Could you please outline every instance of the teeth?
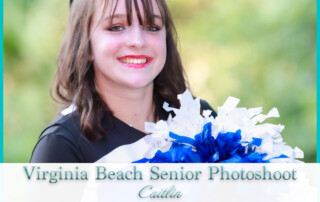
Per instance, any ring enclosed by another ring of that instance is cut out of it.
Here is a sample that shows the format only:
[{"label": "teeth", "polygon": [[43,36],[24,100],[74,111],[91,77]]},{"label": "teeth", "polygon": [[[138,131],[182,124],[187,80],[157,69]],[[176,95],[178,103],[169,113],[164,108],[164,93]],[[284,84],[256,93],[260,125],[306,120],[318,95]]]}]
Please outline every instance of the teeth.
[{"label": "teeth", "polygon": [[122,61],[121,62],[128,64],[145,64],[147,62],[147,58],[138,59],[134,58],[124,58],[120,60]]}]

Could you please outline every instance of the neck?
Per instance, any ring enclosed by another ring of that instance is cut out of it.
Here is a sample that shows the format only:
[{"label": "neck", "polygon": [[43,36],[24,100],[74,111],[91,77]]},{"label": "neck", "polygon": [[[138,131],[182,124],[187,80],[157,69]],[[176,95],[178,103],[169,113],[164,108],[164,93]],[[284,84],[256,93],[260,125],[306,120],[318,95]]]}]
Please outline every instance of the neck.
[{"label": "neck", "polygon": [[131,126],[145,133],[144,124],[146,121],[150,122],[154,122],[154,113],[155,113],[153,101],[153,84],[152,84],[144,88],[136,89],[131,89],[112,86],[113,87],[107,86],[99,87],[98,91],[102,97],[102,99],[106,102],[108,106],[112,111],[114,116]]}]

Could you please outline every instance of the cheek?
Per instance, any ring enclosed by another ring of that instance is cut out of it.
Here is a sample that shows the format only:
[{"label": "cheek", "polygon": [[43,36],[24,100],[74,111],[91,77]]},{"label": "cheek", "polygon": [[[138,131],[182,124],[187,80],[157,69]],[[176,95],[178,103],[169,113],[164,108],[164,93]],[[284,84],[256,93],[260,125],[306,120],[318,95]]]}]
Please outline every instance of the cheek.
[{"label": "cheek", "polygon": [[98,60],[104,59],[103,60],[112,58],[116,56],[117,52],[121,47],[122,41],[119,37],[108,36],[108,37],[103,36],[103,34],[99,34],[101,35],[93,36],[92,39],[92,43],[91,45],[92,49],[93,59]]},{"label": "cheek", "polygon": [[152,47],[156,54],[159,59],[163,64],[164,65],[166,58],[167,52],[166,39],[165,35],[162,35],[155,37],[150,40],[150,44],[152,44]]}]

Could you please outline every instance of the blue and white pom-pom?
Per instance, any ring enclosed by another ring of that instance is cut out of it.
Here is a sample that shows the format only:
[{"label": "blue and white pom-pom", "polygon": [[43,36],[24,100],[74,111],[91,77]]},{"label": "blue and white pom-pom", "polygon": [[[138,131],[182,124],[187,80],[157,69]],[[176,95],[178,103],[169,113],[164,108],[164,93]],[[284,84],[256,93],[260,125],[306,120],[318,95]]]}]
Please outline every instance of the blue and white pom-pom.
[{"label": "blue and white pom-pom", "polygon": [[163,106],[166,111],[174,111],[175,117],[169,116],[167,121],[162,120],[155,123],[145,123],[146,132],[151,133],[150,147],[145,156],[145,158],[135,162],[166,163],[178,163],[182,162],[187,163],[212,163],[216,162],[241,163],[294,162],[300,162],[295,158],[303,158],[303,151],[296,147],[293,149],[284,143],[280,133],[284,129],[284,125],[276,125],[267,123],[261,124],[266,119],[272,117],[280,117],[276,108],[274,108],[266,115],[261,114],[263,108],[238,108],[239,99],[233,97],[229,97],[222,107],[218,107],[217,113],[217,117],[213,118],[210,110],[205,110],[201,116],[200,111],[200,98],[194,99],[187,89],[183,94],[177,96],[181,104],[180,109],[171,108],[166,102]]}]

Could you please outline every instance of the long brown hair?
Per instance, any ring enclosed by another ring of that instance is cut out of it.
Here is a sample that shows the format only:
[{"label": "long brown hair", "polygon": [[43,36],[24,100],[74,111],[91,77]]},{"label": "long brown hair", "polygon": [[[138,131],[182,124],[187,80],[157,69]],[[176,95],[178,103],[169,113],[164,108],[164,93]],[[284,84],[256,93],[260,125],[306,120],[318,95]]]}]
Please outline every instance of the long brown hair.
[{"label": "long brown hair", "polygon": [[[95,78],[93,65],[90,59],[91,52],[90,43],[90,27],[91,19],[96,8],[95,0],[74,0],[71,6],[69,16],[69,21],[66,34],[59,54],[58,61],[57,70],[54,81],[54,87],[52,91],[53,98],[66,106],[71,104],[75,104],[80,120],[81,127],[85,136],[90,140],[93,141],[107,136],[107,131],[101,127],[102,118],[106,116],[112,120],[112,112],[101,98],[95,86]],[[167,119],[168,113],[162,109],[163,102],[168,102],[174,107],[179,107],[179,103],[176,96],[186,90],[186,81],[184,77],[184,72],[180,57],[177,48],[177,35],[175,27],[172,20],[171,14],[164,0],[154,0],[158,5],[166,30],[166,35],[167,55],[165,64],[163,69],[154,81],[153,100],[155,104],[155,119]],[[128,23],[131,24],[132,16],[132,6],[136,10],[139,21],[142,25],[143,18],[147,23],[153,23],[153,0],[140,0],[143,6],[143,10],[144,16],[142,17],[139,9],[137,0],[125,0],[127,17]],[[109,2],[113,3],[115,9],[119,0],[101,0],[104,7],[104,13]]]}]

